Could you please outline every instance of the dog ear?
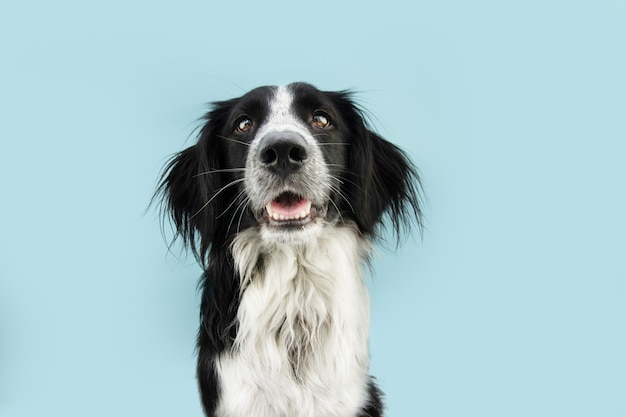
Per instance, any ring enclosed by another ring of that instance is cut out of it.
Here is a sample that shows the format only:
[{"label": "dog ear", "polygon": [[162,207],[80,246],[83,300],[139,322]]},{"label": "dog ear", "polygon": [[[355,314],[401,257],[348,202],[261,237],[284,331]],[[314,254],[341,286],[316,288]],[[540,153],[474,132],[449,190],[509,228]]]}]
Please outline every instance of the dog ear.
[{"label": "dog ear", "polygon": [[402,232],[408,229],[413,222],[421,229],[423,225],[421,203],[421,184],[418,172],[406,154],[399,148],[368,129],[363,124],[350,146],[349,166],[353,176],[349,194],[359,227],[366,233],[375,235],[379,226],[383,224],[383,216],[388,214],[388,220],[397,239],[400,239]]},{"label": "dog ear", "polygon": [[202,128],[198,143],[174,155],[165,166],[155,197],[161,197],[164,218],[168,214],[174,226],[176,234],[174,240],[179,237],[183,239],[183,243],[189,248],[202,264],[206,258],[206,254],[214,237],[216,227],[215,222],[217,208],[212,199],[215,193],[217,178],[211,173],[219,170],[219,160],[216,150],[209,148],[210,122]]}]

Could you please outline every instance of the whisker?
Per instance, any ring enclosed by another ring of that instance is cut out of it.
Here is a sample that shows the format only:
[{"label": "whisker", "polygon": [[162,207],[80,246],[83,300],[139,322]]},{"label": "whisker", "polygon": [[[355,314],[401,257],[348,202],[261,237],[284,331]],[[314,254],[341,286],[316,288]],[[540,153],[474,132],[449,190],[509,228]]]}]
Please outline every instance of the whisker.
[{"label": "whisker", "polygon": [[[249,201],[249,197],[245,196],[247,197],[243,198],[236,208],[230,221],[227,230],[230,231],[230,229],[233,223],[238,211],[241,209],[241,213],[239,222],[240,222],[246,207]],[[238,228],[237,231],[238,233]]]},{"label": "whisker", "polygon": [[216,219],[221,217],[228,212],[229,209],[236,203],[237,203],[242,196],[245,192],[245,190],[241,190],[243,191],[240,191],[230,204],[226,207],[222,213],[216,216]]},{"label": "whisker", "polygon": [[226,172],[241,172],[245,171],[245,168],[230,168],[228,169],[221,169],[208,171],[200,173],[197,174],[192,177],[197,177],[210,174]]},{"label": "whisker", "polygon": [[250,201],[249,197],[244,200],[245,203],[241,210],[241,211],[238,222],[236,232],[238,233],[240,232],[241,222],[245,211],[248,207],[248,204]]},{"label": "whisker", "polygon": [[[334,145],[347,146],[351,145],[351,143],[341,142],[327,142],[323,143],[318,143],[318,145]],[[319,134],[314,134],[311,136],[316,137],[327,137],[330,135],[326,133],[317,133]]]},{"label": "whisker", "polygon": [[[334,201],[330,198],[329,199],[329,200],[333,205],[337,211],[337,212],[339,215],[342,223],[345,223],[344,219],[339,209]],[[337,192],[339,191],[334,190]],[[332,187],[331,188],[332,190]]]},{"label": "whisker", "polygon": [[244,178],[240,178],[242,179],[237,179],[232,181],[228,184],[219,189],[198,211],[190,217],[190,219],[194,218],[196,216],[201,212],[223,191],[231,186],[241,182],[245,180]]},{"label": "whisker", "polygon": [[[351,180],[350,180],[343,176],[337,176],[330,174],[329,175],[330,177],[334,179],[343,184],[344,183],[348,183],[353,185],[359,189],[361,191],[363,191],[362,187],[357,183]],[[343,171],[348,172],[347,168]]]},{"label": "whisker", "polygon": [[[353,213],[357,213],[354,209],[354,208],[349,200],[341,191],[338,187],[331,185],[330,186],[331,190],[332,190],[340,196],[348,205]],[[341,181],[339,179],[333,176],[332,177],[334,178],[339,181]],[[336,204],[335,207],[337,208]]]},{"label": "whisker", "polygon": [[250,144],[246,142],[235,139],[220,135],[215,135],[219,138],[247,146],[250,146]]},{"label": "whisker", "polygon": [[349,168],[344,165],[346,164],[334,164],[328,163],[325,165],[339,167],[339,170],[343,172],[352,172]]}]

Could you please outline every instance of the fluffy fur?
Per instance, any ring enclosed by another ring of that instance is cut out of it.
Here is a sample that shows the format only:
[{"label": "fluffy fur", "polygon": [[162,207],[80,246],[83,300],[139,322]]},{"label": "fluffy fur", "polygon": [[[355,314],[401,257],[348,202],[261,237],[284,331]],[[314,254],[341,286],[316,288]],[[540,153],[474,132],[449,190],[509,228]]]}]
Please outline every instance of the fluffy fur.
[{"label": "fluffy fur", "polygon": [[369,297],[361,273],[372,251],[371,242],[379,235],[385,219],[396,235],[413,222],[421,227],[420,186],[416,169],[402,151],[369,129],[362,112],[347,92],[323,92],[308,84],[296,83],[280,87],[260,87],[236,99],[216,103],[206,116],[197,143],[174,156],[165,169],[157,194],[180,236],[203,265],[197,375],[205,414],[210,417],[375,417],[382,416],[381,394],[368,372]]}]

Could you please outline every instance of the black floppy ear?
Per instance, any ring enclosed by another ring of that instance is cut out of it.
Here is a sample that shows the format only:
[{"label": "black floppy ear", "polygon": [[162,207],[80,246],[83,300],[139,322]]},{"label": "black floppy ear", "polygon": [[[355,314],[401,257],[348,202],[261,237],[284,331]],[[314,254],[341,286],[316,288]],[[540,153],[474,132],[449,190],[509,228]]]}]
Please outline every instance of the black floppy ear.
[{"label": "black floppy ear", "polygon": [[155,197],[161,197],[165,214],[170,216],[176,231],[176,237],[182,237],[184,244],[189,247],[197,258],[202,262],[214,237],[215,227],[214,223],[216,207],[211,202],[215,187],[213,183],[215,178],[209,173],[217,169],[217,160],[205,146],[206,142],[201,139],[198,143],[173,156],[164,169]]},{"label": "black floppy ear", "polygon": [[224,198],[216,198],[218,194],[225,190],[223,172],[225,156],[219,134],[236,99],[213,103],[212,108],[202,119],[205,123],[200,130],[197,143],[172,157],[165,167],[153,201],[161,199],[164,215],[169,215],[177,232],[175,238],[181,237],[185,245],[190,248],[201,264],[206,266],[206,256],[211,244],[220,244],[215,239],[225,239],[225,236],[218,236],[218,232],[224,235],[224,228],[219,225],[220,217],[217,213],[222,213],[226,210]]},{"label": "black floppy ear", "polygon": [[383,216],[387,213],[393,230],[398,239],[402,231],[414,223],[421,229],[423,224],[422,220],[421,199],[421,185],[418,171],[403,151],[396,146],[364,127],[353,139],[350,147],[349,168],[353,174],[353,184],[350,184],[350,195],[357,222],[362,231],[368,234],[376,234],[378,226],[383,223]]}]

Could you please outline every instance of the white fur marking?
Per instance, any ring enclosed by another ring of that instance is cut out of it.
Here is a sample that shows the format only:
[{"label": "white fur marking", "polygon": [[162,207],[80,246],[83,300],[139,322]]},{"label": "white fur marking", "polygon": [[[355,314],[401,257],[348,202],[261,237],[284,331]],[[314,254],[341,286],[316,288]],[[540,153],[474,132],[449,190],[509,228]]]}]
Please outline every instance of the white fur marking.
[{"label": "white fur marking", "polygon": [[293,96],[288,87],[284,86],[279,86],[275,91],[274,95],[271,99],[269,114],[267,119],[257,133],[255,139],[251,145],[251,149],[255,147],[255,142],[270,132],[293,132],[298,133],[311,144],[316,143],[307,128],[299,118],[292,112]]},{"label": "white fur marking", "polygon": [[[268,118],[259,129],[250,145],[246,162],[246,170],[244,184],[250,203],[250,207],[254,210],[260,210],[267,206],[278,194],[284,191],[297,191],[313,203],[319,206],[328,204],[331,187],[331,178],[319,145],[306,126],[292,111],[293,101],[293,95],[289,87],[281,86],[276,89],[271,99]],[[258,152],[261,140],[270,132],[295,133],[304,139],[307,144],[308,157],[307,162],[300,172],[287,178],[276,177],[268,173],[258,160]],[[278,241],[293,243],[302,243],[317,237],[321,232],[326,222],[322,219],[317,219],[302,230],[298,231],[262,226],[261,231],[262,236],[268,243]]]},{"label": "white fur marking", "polygon": [[[232,247],[233,256],[242,279],[241,301],[237,316],[239,327],[234,349],[219,356],[216,363],[221,389],[216,415],[222,417],[355,417],[368,397],[368,378],[369,356],[367,344],[369,328],[369,297],[362,279],[362,264],[371,251],[370,243],[360,237],[354,226],[325,227],[320,236],[302,245],[270,243],[260,237],[258,229],[249,229],[236,237]],[[262,254],[264,261],[262,270],[256,269],[257,261]]]}]

